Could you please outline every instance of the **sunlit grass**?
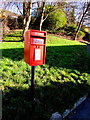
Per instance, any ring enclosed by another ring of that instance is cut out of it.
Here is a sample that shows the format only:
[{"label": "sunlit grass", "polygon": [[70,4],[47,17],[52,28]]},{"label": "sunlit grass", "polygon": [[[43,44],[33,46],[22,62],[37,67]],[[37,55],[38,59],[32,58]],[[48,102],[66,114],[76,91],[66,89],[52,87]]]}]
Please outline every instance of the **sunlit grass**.
[{"label": "sunlit grass", "polygon": [[19,31],[13,31],[5,36],[3,39],[5,41],[20,41],[22,38],[22,30],[17,30]]},{"label": "sunlit grass", "polygon": [[[36,68],[35,79],[35,84],[36,98],[37,98],[35,114],[32,119],[35,120],[42,118],[41,119],[45,120],[49,119],[51,114],[54,112],[58,111],[59,113],[63,113],[65,109],[70,108],[72,107],[75,101],[88,92],[88,90],[90,83],[90,72],[89,67],[90,67],[88,54],[87,53],[87,46],[84,44],[74,41],[63,39],[50,35],[48,35],[47,40],[47,49],[46,64],[41,66],[37,66]],[[0,71],[2,75],[1,86],[3,93],[3,119],[10,120],[13,118],[18,120],[20,119],[24,119],[28,120],[30,118],[30,114],[32,117],[31,110],[31,104],[30,100],[31,94],[30,90],[31,86],[31,66],[27,65],[24,61],[24,43],[22,42],[3,42],[2,45],[2,52],[1,69]]]}]

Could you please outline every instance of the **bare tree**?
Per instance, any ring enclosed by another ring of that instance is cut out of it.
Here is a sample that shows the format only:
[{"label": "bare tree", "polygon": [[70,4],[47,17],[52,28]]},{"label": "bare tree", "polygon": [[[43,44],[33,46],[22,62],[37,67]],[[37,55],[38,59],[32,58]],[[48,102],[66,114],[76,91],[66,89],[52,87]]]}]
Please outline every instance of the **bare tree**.
[{"label": "bare tree", "polygon": [[44,21],[44,17],[45,9],[45,4],[46,0],[43,1],[42,10],[40,23],[40,30],[41,32],[42,25]]},{"label": "bare tree", "polygon": [[14,3],[21,15],[23,15],[23,14],[20,8],[20,4],[23,4],[21,2],[17,3],[19,2],[14,2]]},{"label": "bare tree", "polygon": [[77,40],[78,34],[83,22],[85,16],[90,8],[90,2],[88,2],[86,7],[86,3],[84,3],[83,12],[82,16],[78,25],[78,27],[76,31],[75,38],[73,39]]},{"label": "bare tree", "polygon": [[28,2],[24,2],[23,5],[23,19],[24,17],[23,22],[24,26],[23,29],[23,33],[24,35],[25,31],[27,31],[29,27],[31,19],[31,15],[32,7],[32,1]]},{"label": "bare tree", "polygon": [[[8,9],[13,10],[13,8],[17,8],[17,9],[22,16],[23,14],[23,35],[27,29],[28,30],[30,24],[31,18],[32,4],[35,4],[31,2],[33,1],[31,0],[28,2],[22,2],[24,3],[20,2],[3,2],[4,6],[4,10],[10,10]],[[23,8],[23,12],[22,14],[22,10]]]},{"label": "bare tree", "polygon": [[0,16],[0,21],[1,31],[0,29],[1,33],[1,36],[0,36],[2,39],[5,35],[9,30],[9,29],[6,25],[6,19],[5,10],[8,6],[9,4],[10,6],[10,2],[1,2],[2,6],[2,10],[1,8],[0,13],[1,11]]},{"label": "bare tree", "polygon": [[[51,1],[51,6],[53,6],[51,9],[50,8],[48,12],[46,12],[45,8],[46,4],[48,4],[46,1],[46,0],[45,0],[42,2],[42,12],[41,12],[40,26],[39,28],[41,32],[42,27],[43,23],[47,19],[48,15],[52,12],[58,9],[58,5],[57,5],[58,2],[55,2],[55,3],[53,2],[53,5]],[[55,6],[57,6],[56,8]],[[50,3],[49,4],[50,4]]]}]

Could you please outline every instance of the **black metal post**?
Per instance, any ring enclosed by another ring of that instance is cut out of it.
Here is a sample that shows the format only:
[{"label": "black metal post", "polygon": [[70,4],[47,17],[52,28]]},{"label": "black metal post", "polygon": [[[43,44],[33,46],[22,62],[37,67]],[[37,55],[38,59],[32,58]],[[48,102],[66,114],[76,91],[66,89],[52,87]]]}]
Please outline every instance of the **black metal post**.
[{"label": "black metal post", "polygon": [[90,43],[87,44],[87,50],[90,57]]},{"label": "black metal post", "polygon": [[31,98],[32,102],[34,102],[35,94],[35,70],[36,66],[32,66],[31,75]]},{"label": "black metal post", "polygon": [[31,71],[31,100],[32,108],[31,112],[32,118],[33,119],[35,108],[35,67],[37,66],[32,66]]}]

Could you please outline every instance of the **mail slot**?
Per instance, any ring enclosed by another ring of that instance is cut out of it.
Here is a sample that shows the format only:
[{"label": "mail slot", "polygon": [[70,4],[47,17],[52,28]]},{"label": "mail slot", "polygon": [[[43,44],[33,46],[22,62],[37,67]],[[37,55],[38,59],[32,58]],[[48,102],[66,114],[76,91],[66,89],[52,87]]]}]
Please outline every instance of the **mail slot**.
[{"label": "mail slot", "polygon": [[42,39],[40,39],[34,38],[32,42],[34,44],[44,44],[44,40]]},{"label": "mail slot", "polygon": [[31,66],[41,65],[45,64],[46,54],[46,35],[47,35],[46,31],[32,30],[28,30],[30,31],[26,31],[24,37],[24,61],[27,63]]}]

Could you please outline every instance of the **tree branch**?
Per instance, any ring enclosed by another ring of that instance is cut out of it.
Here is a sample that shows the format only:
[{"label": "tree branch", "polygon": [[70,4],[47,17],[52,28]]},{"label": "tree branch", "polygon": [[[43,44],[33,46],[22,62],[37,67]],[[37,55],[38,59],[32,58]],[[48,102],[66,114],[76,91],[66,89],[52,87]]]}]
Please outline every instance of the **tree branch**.
[{"label": "tree branch", "polygon": [[15,3],[14,3],[18,9],[21,14],[22,16],[23,14],[20,9],[18,5]]},{"label": "tree branch", "polygon": [[[81,27],[84,17],[90,6],[90,1],[87,5],[87,7],[85,11],[84,11],[80,21],[78,27],[76,31],[76,34],[74,39],[76,40],[78,35],[78,33]],[[84,5],[85,7],[85,4]]]}]

